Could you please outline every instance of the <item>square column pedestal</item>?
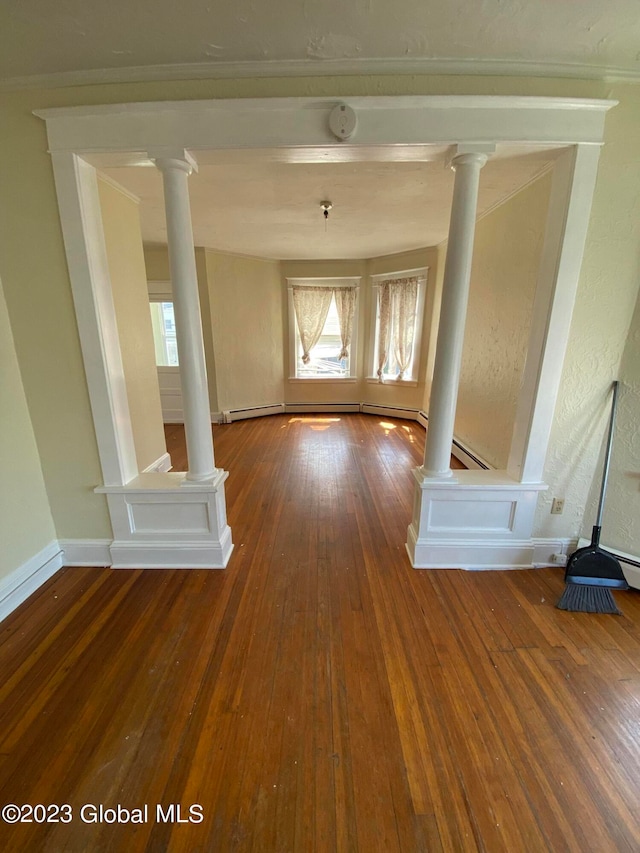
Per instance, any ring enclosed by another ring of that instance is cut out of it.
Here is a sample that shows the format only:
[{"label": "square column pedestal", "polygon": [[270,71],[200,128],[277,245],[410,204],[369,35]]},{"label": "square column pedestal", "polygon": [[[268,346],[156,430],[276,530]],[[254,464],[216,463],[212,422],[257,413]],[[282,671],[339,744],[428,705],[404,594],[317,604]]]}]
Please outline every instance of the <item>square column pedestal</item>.
[{"label": "square column pedestal", "polygon": [[522,483],[515,481],[504,471],[467,470],[454,472],[452,477],[440,480],[425,476],[420,469],[415,469],[416,489],[412,522],[408,529],[407,549],[414,568],[497,569],[531,567],[534,560],[534,542],[531,537],[538,493],[548,487],[543,483]]},{"label": "square column pedestal", "polygon": [[233,548],[230,528],[227,523],[224,483],[228,475],[227,471],[218,470],[213,480],[202,484],[186,483],[186,473],[177,472],[141,474],[124,486],[103,486],[96,488],[96,492],[106,494],[113,528],[114,540],[110,547],[113,568],[225,568]]}]

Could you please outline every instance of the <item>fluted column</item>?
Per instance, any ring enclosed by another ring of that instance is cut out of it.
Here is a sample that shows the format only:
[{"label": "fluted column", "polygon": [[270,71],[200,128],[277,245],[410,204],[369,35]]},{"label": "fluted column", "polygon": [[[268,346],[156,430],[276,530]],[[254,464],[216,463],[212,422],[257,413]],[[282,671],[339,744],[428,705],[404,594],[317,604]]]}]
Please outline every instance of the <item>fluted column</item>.
[{"label": "fluted column", "polygon": [[216,471],[215,467],[206,369],[189,197],[188,178],[193,169],[193,161],[184,151],[181,156],[159,156],[154,160],[163,177],[169,259],[170,263],[179,365],[182,392],[188,464],[187,481],[201,483],[212,479]]},{"label": "fluted column", "polygon": [[451,476],[450,459],[453,436],[471,271],[480,170],[487,160],[487,154],[483,152],[466,152],[457,154],[452,161],[455,177],[445,268],[440,318],[429,412],[429,421],[422,473],[428,477],[442,478]]}]

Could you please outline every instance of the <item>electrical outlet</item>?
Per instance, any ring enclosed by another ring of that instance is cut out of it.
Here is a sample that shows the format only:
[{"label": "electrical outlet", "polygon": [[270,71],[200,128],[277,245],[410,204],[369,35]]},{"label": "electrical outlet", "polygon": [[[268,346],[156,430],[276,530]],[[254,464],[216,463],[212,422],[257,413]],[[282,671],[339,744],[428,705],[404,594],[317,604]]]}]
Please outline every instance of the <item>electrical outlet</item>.
[{"label": "electrical outlet", "polygon": [[562,514],[564,510],[565,498],[554,498],[552,503],[551,510],[551,514]]}]

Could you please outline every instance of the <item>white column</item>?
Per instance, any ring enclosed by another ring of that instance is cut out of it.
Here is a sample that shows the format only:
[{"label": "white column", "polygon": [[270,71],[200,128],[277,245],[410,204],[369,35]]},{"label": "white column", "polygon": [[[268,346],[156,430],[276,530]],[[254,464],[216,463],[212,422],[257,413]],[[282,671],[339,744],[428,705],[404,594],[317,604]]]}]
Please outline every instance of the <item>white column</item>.
[{"label": "white column", "polygon": [[442,301],[429,412],[429,419],[423,471],[424,476],[438,478],[451,477],[450,459],[453,436],[470,280],[480,170],[487,160],[487,154],[483,151],[466,152],[455,155],[452,161],[455,178],[443,287]]},{"label": "white column", "polygon": [[172,285],[180,375],[182,391],[188,464],[187,480],[199,483],[213,479],[216,470],[214,461],[212,432],[204,348],[189,198],[188,178],[193,169],[193,162],[185,151],[181,156],[160,156],[154,160],[163,177],[168,246]]}]

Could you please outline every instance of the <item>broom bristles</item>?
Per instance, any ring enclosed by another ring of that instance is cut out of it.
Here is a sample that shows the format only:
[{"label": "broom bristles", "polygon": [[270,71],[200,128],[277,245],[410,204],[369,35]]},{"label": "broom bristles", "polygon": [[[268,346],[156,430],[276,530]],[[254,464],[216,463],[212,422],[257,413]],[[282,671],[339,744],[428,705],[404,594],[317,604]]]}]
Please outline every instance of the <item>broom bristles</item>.
[{"label": "broom bristles", "polygon": [[558,609],[575,612],[600,613],[622,615],[621,611],[617,608],[610,589],[604,587],[579,584],[567,584],[563,594],[557,604]]}]

